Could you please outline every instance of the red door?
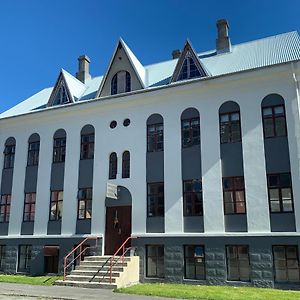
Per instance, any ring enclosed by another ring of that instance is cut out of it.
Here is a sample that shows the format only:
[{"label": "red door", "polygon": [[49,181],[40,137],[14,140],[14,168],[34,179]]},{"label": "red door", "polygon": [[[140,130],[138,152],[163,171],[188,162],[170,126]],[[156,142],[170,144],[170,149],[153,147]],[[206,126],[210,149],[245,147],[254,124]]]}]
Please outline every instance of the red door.
[{"label": "red door", "polygon": [[[105,246],[105,255],[111,255],[115,253],[115,252],[122,244],[131,234],[131,206],[120,206],[116,207],[106,207],[106,223]],[[125,245],[128,247],[129,245]]]}]

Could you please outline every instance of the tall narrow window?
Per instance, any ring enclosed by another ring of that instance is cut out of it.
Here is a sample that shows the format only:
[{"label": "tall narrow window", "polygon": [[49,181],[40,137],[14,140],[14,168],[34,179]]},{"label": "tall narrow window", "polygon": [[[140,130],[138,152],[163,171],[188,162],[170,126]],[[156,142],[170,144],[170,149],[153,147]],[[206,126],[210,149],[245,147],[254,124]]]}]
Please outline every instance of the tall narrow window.
[{"label": "tall narrow window", "polygon": [[220,137],[221,143],[232,143],[241,141],[241,132],[240,117],[240,113],[238,112],[230,112],[232,113],[228,113],[220,114]]},{"label": "tall narrow window", "polygon": [[181,121],[182,129],[182,147],[184,148],[200,144],[200,119],[198,118],[193,118],[191,119],[186,119]]},{"label": "tall narrow window", "polygon": [[114,152],[110,154],[109,163],[109,179],[116,179],[117,175],[117,154]]},{"label": "tall narrow window", "polygon": [[111,95],[114,95],[118,93],[118,83],[117,72],[113,77],[111,81]]},{"label": "tall narrow window", "polygon": [[29,273],[30,271],[31,252],[31,245],[21,245],[19,246],[18,259],[18,272],[24,272]]},{"label": "tall narrow window", "polygon": [[3,194],[5,195],[1,195],[0,210],[0,223],[9,222],[10,213],[11,201],[11,195],[9,194]]},{"label": "tall narrow window", "polygon": [[131,76],[129,72],[125,71],[119,71],[112,77],[111,84],[111,95],[113,95],[126,92],[130,92],[131,90]]},{"label": "tall narrow window", "polygon": [[81,135],[81,159],[93,159],[94,157],[94,134],[91,134],[87,135]]},{"label": "tall narrow window", "polygon": [[54,139],[53,152],[53,163],[57,163],[66,161],[65,160],[66,150],[66,139],[65,137],[63,138],[58,138]]},{"label": "tall narrow window", "polygon": [[4,167],[5,169],[9,168],[13,168],[14,167],[15,151],[15,145],[6,145],[4,151]]},{"label": "tall narrow window", "polygon": [[122,159],[122,178],[129,178],[130,176],[130,153],[129,151],[125,151],[123,154]]},{"label": "tall narrow window", "polygon": [[235,281],[249,281],[250,279],[250,268],[249,261],[248,246],[244,245],[233,246],[231,245],[226,247],[227,265],[227,276],[228,280]]},{"label": "tall narrow window", "polygon": [[164,151],[163,150],[163,124],[161,123],[157,124],[149,125],[147,127],[147,146],[148,152]]},{"label": "tall narrow window", "polygon": [[273,246],[273,254],[275,273],[275,282],[300,282],[300,270],[299,266],[298,247],[294,245],[282,245],[280,246]]},{"label": "tall narrow window", "polygon": [[163,278],[164,276],[164,246],[162,245],[147,245],[146,248],[146,258],[147,262],[146,269],[146,276],[149,277],[154,277]]},{"label": "tall narrow window", "polygon": [[284,105],[274,105],[276,106],[263,107],[262,111],[263,113],[263,117],[264,137],[267,138],[285,136],[287,135],[286,121]]},{"label": "tall narrow window", "polygon": [[40,143],[39,141],[37,142],[33,142],[29,143],[28,148],[28,158],[27,165],[30,166],[34,166],[38,165],[39,161],[39,153],[40,147]]},{"label": "tall narrow window", "polygon": [[61,220],[63,211],[63,198],[64,192],[62,191],[52,191],[51,194],[50,211],[50,215],[49,219],[50,221],[54,221]]},{"label": "tall narrow window", "polygon": [[0,245],[0,270],[4,271],[2,270],[4,270],[4,262],[6,254],[6,246],[4,245]]},{"label": "tall narrow window", "polygon": [[201,76],[200,72],[195,63],[193,58],[191,56],[190,52],[188,51],[186,55],[186,57],[184,61],[181,69],[177,79],[178,81],[183,80],[199,77]]},{"label": "tall narrow window", "polygon": [[224,178],[223,179],[223,190],[224,206],[224,210],[225,214],[242,214],[246,213],[245,191],[244,182],[244,177],[226,177]]},{"label": "tall narrow window", "polygon": [[83,189],[79,189],[78,196],[78,219],[91,219],[92,211],[92,188],[85,188]]},{"label": "tall narrow window", "polygon": [[147,194],[147,200],[148,206],[147,204],[148,210],[147,208],[148,214],[147,212],[148,217],[160,217],[164,216],[164,184],[165,183],[162,182],[158,183],[148,183]]},{"label": "tall narrow window", "polygon": [[270,207],[270,211],[273,213],[278,213],[293,212],[293,195],[292,190],[291,173],[283,173],[279,174],[267,174],[268,184],[268,191]]},{"label": "tall narrow window", "polygon": [[34,221],[35,213],[36,194],[37,193],[25,193],[25,199],[23,217],[23,221],[26,222]]},{"label": "tall narrow window", "polygon": [[205,278],[205,261],[204,250],[204,246],[189,245],[185,245],[187,246],[184,246],[184,253],[185,261],[184,259],[185,273],[185,279],[204,280]]},{"label": "tall narrow window", "polygon": [[183,198],[184,212],[184,216],[198,216],[203,215],[203,210],[202,189],[202,184],[201,180],[195,179],[197,180],[189,180],[183,181]]}]

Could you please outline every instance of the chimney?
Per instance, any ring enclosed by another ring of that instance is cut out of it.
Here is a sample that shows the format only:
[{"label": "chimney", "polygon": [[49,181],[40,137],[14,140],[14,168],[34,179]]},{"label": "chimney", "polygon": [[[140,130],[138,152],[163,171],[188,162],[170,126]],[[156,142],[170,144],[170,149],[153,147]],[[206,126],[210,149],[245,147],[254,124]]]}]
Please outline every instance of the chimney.
[{"label": "chimney", "polygon": [[89,57],[85,55],[80,55],[78,59],[79,65],[79,70],[76,74],[76,78],[82,82],[85,83],[86,81],[87,80],[91,78],[91,76],[89,73],[89,67],[90,61]]},{"label": "chimney", "polygon": [[172,58],[175,59],[179,58],[181,54],[181,50],[177,49],[175,50],[173,50],[172,53]]},{"label": "chimney", "polygon": [[223,53],[230,52],[231,50],[231,44],[230,39],[228,33],[229,29],[229,25],[226,19],[220,19],[222,20],[218,20],[216,24],[217,26],[217,34],[216,47],[217,53]]}]

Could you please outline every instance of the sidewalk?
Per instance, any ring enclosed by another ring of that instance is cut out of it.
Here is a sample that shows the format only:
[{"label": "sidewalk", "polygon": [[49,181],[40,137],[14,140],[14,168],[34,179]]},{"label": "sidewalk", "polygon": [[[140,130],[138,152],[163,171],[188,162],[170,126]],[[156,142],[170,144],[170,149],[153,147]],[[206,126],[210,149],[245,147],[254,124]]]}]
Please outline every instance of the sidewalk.
[{"label": "sidewalk", "polygon": [[[111,300],[123,299],[126,300],[149,300],[153,299],[160,300],[170,300],[170,298],[165,298],[153,297],[130,295],[114,293],[110,290],[100,289],[93,289],[72,287],[58,286],[43,286],[22,284],[4,283],[0,283],[0,299],[6,299],[2,297],[6,295],[8,300],[10,296],[19,296],[19,299],[25,299],[22,297],[38,297],[38,299],[45,299],[68,300],[82,300],[86,299],[91,300],[106,300],[104,299]],[[16,297],[11,297],[12,299],[16,299]]]}]

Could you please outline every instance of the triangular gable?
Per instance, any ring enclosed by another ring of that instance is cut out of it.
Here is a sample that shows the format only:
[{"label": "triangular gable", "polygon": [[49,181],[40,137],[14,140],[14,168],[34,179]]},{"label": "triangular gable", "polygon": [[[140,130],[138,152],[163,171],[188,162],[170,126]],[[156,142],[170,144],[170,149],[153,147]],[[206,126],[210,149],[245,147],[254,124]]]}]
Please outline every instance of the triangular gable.
[{"label": "triangular gable", "polygon": [[131,69],[134,74],[130,74],[135,76],[138,82],[139,87],[138,88],[134,88],[131,90],[141,89],[145,88],[146,73],[145,69],[130,49],[122,39],[120,38],[116,46],[115,50],[111,59],[107,70],[104,76],[97,93],[96,97],[105,96],[111,94],[106,91],[104,91],[104,87],[108,84],[108,80],[116,73],[113,70],[114,74],[111,74],[111,70],[114,65],[115,65],[119,72],[120,71],[128,71],[121,67],[118,70],[118,66],[117,55],[120,51],[124,50],[124,53],[129,64]]},{"label": "triangular gable", "polygon": [[[174,72],[170,81],[171,82],[175,82],[181,80],[190,79],[200,77],[205,77],[210,75],[208,71],[200,60],[189,40],[187,40],[184,46],[183,52],[181,54],[177,62]],[[180,79],[181,74],[186,70],[183,69],[188,67],[186,65],[187,63],[187,59],[188,57],[190,63],[194,69],[194,76],[183,79]]]},{"label": "triangular gable", "polygon": [[69,103],[73,103],[77,101],[86,89],[85,85],[70,74],[64,70],[62,69],[60,72],[59,76],[53,89],[48,102],[47,104],[48,108],[50,106],[60,105]]}]

